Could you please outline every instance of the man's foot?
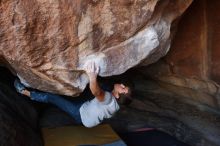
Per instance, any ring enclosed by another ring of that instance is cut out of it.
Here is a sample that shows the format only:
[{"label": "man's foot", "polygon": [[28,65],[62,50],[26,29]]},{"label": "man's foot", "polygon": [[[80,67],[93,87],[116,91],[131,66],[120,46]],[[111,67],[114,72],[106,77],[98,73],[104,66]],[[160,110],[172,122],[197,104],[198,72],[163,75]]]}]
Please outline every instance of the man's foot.
[{"label": "man's foot", "polygon": [[14,82],[14,86],[16,89],[16,91],[22,94],[23,94],[23,92],[26,88],[17,78]]},{"label": "man's foot", "polygon": [[48,97],[49,93],[40,92],[32,91],[31,94],[30,98],[32,99],[30,100],[38,101],[39,102],[48,103]]}]

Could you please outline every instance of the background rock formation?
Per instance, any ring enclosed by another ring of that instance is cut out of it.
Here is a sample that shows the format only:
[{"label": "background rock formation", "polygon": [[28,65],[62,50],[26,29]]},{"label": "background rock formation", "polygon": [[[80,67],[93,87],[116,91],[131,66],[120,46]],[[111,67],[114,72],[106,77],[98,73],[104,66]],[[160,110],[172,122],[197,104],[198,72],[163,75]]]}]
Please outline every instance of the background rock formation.
[{"label": "background rock formation", "polygon": [[[220,1],[216,0],[210,2],[207,0],[195,0],[186,12],[179,22],[178,31],[174,39],[170,50],[168,54],[163,58],[156,63],[151,65],[144,69],[140,69],[143,71],[157,80],[160,80],[163,84],[165,83],[171,85],[179,86],[184,88],[184,90],[178,90],[174,88],[169,89],[179,94],[183,95],[187,97],[191,97],[190,101],[191,100],[204,104],[206,104],[216,109],[220,109],[220,85],[219,87],[220,79],[220,53],[219,48],[220,30],[219,26],[220,22],[220,16],[217,15],[220,7]],[[198,94],[193,94],[192,90],[199,92]],[[168,85],[167,88],[171,88]]]},{"label": "background rock formation", "polygon": [[66,0],[60,1],[34,0],[30,1],[26,0],[2,0],[0,3],[0,53],[2,62],[6,65],[27,85],[40,90],[67,95],[74,96],[83,91],[88,81],[87,77],[83,70],[83,65],[88,61],[95,60],[101,69],[99,76],[109,76],[123,73],[130,68],[142,62],[147,65],[156,61],[161,57],[165,55],[169,49],[171,40],[171,25],[174,20],[181,15],[193,0],[168,0],[164,1],[154,0],[117,0],[113,1],[107,0],[93,0],[89,1],[85,0]]},{"label": "background rock formation", "polygon": [[[220,7],[220,0],[215,0],[211,1],[207,0],[194,0],[184,15],[179,22],[178,29],[170,50],[166,56],[160,59],[157,63],[138,69],[145,76],[155,79],[159,85],[173,94],[177,95],[177,100],[167,99],[164,101],[163,92],[158,92],[161,96],[157,94],[155,99],[152,99],[153,96],[146,94],[145,95],[149,101],[155,103],[160,108],[162,108],[161,112],[166,116],[170,113],[171,117],[178,120],[191,128],[179,129],[181,135],[190,136],[188,140],[187,137],[181,139],[187,141],[189,140],[191,145],[206,146],[219,146],[220,132],[220,85],[219,87],[220,79],[220,52],[219,48],[220,30],[220,16],[218,15]],[[157,108],[151,108],[147,105],[145,109],[152,111]],[[174,126],[168,126],[167,132]],[[175,111],[176,114],[172,115],[171,111]],[[171,110],[165,114],[166,109]],[[187,129],[196,130],[191,132]],[[175,107],[178,109],[171,109]],[[161,119],[162,114],[159,116]],[[151,92],[154,90],[148,90]],[[166,105],[169,108],[165,108]],[[190,138],[194,138],[191,141]],[[162,105],[163,101],[165,104]]]},{"label": "background rock formation", "polygon": [[42,140],[38,124],[38,120],[39,116],[36,109],[34,108],[29,99],[25,98],[20,95],[14,90],[13,83],[14,79],[8,70],[6,73],[5,70],[1,68],[0,69],[1,74],[0,79],[0,130],[0,145],[3,146],[42,146],[43,144],[43,140]]}]

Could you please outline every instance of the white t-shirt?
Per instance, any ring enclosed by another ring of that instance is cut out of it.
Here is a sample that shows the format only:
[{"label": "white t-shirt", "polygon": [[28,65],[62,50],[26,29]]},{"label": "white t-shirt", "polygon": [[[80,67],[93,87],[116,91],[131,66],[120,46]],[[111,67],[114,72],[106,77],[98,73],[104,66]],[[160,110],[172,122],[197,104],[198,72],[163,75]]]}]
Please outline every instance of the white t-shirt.
[{"label": "white t-shirt", "polygon": [[103,121],[103,119],[107,118],[111,118],[115,112],[119,110],[119,106],[114,96],[109,92],[105,92],[104,101],[100,102],[97,98],[95,98],[89,101],[86,101],[80,108],[80,114],[83,125],[87,127],[93,127],[99,124]]}]

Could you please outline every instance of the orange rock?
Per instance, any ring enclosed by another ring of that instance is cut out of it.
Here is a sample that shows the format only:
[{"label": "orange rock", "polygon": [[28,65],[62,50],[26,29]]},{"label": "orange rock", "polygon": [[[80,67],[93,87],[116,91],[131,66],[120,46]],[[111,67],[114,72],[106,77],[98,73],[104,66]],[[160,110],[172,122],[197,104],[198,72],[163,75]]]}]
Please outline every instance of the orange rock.
[{"label": "orange rock", "polygon": [[171,33],[170,31],[171,23],[184,12],[187,7],[191,4],[192,0],[159,1],[157,0],[117,0],[113,1],[107,0],[94,0],[88,1],[84,0],[64,1],[31,0],[33,1],[23,0],[19,1],[9,0],[4,0],[0,2],[0,54],[3,61],[18,75],[22,82],[31,87],[44,91],[73,96],[77,95],[83,91],[88,82],[87,77],[82,68],[87,61],[94,60],[98,63],[101,69],[100,76],[108,76],[120,74],[142,62],[147,65],[156,61],[161,57],[165,55],[169,49],[171,40]]}]

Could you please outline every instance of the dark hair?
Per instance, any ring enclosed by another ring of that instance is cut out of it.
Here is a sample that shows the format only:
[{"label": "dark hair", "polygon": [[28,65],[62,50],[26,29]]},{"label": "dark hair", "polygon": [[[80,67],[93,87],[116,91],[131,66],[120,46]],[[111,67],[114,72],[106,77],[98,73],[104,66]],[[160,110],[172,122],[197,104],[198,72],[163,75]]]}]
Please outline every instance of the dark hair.
[{"label": "dark hair", "polygon": [[123,93],[119,94],[119,96],[118,103],[123,105],[127,105],[131,104],[132,100],[133,91],[134,87],[134,84],[130,81],[126,80],[122,80],[118,83],[120,83],[124,85],[129,88],[128,93],[124,94]]}]

